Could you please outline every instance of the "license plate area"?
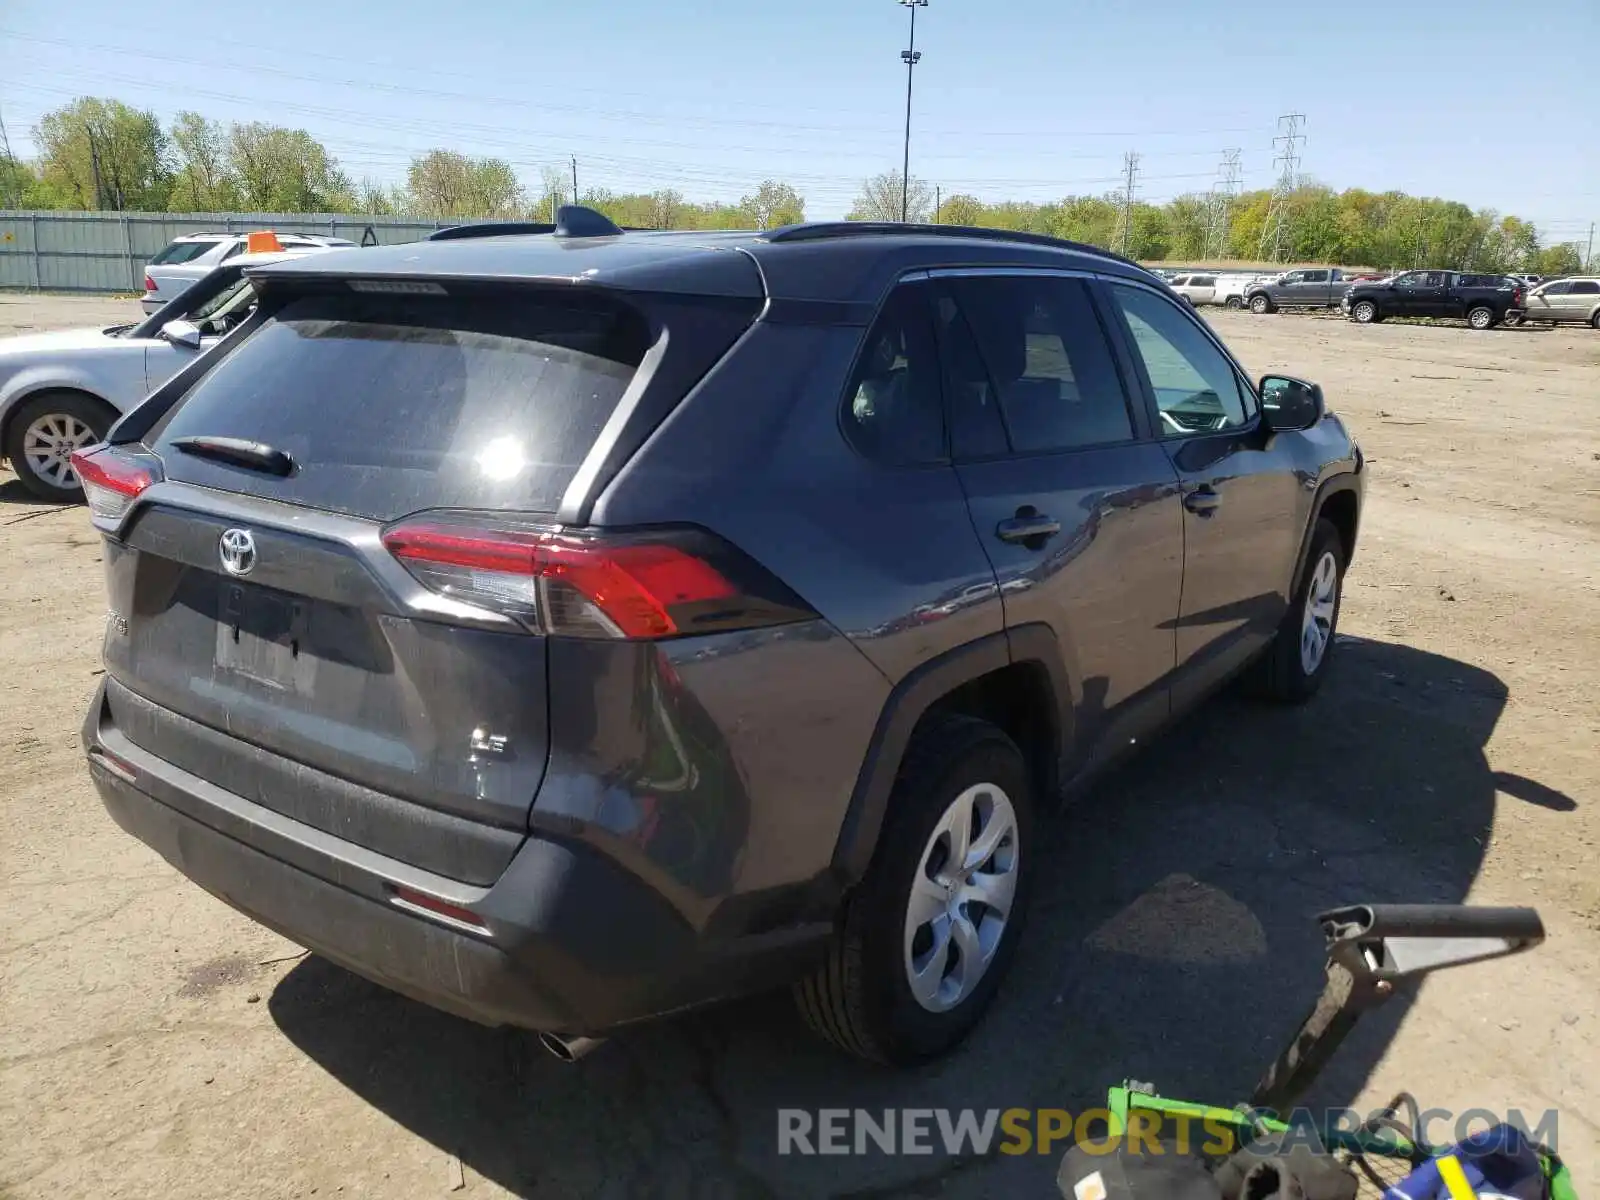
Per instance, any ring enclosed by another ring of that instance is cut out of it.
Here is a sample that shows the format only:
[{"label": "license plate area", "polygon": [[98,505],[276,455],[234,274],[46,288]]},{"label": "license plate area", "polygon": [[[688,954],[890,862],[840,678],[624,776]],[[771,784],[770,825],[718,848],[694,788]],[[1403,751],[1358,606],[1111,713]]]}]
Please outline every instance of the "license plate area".
[{"label": "license plate area", "polygon": [[303,599],[248,584],[224,580],[219,582],[215,655],[216,668],[275,691],[308,696],[314,691],[317,659],[309,652],[311,605]]}]

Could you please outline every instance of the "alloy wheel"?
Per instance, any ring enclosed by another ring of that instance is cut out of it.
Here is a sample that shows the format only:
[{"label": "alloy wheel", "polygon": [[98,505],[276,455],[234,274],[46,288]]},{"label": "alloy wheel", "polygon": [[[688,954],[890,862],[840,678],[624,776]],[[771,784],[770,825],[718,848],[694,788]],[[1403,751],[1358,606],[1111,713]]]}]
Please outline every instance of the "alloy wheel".
[{"label": "alloy wheel", "polygon": [[47,413],[34,420],[25,431],[23,439],[23,456],[30,470],[38,477],[57,489],[68,491],[80,485],[69,459],[73,453],[96,443],[99,439],[93,428],[75,416],[63,413]]}]

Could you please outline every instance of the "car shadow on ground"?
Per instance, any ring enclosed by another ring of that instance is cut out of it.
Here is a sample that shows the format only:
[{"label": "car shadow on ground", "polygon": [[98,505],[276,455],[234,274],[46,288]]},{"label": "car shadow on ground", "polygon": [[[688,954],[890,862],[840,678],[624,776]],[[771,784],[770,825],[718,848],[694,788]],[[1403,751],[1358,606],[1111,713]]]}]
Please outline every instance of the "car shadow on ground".
[{"label": "car shadow on ground", "polygon": [[[759,998],[619,1036],[576,1065],[557,1063],[516,1032],[482,1029],[407,1001],[312,957],[288,973],[268,1002],[282,1033],[351,1090],[473,1171],[520,1195],[730,1194],[787,1196],[1054,1195],[1053,1170],[1065,1146],[1020,1156],[780,1156],[778,1109],[1093,1108],[1124,1077],[1152,1081],[1166,1094],[1230,1104],[1242,1100],[1320,988],[1321,940],[1313,915],[1343,902],[1460,902],[1479,870],[1499,782],[1514,799],[1561,810],[1572,801],[1530,780],[1491,775],[1483,750],[1506,703],[1506,687],[1490,672],[1400,645],[1341,637],[1335,669],[1319,698],[1302,709],[1267,708],[1227,694],[1211,702],[1046,825],[1033,916],[1011,978],[985,1024],[945,1062],[902,1074],[861,1065],[808,1038],[783,995]],[[1402,1019],[1403,1001],[1369,1019],[1308,1099],[1342,1104],[1358,1092]]]}]

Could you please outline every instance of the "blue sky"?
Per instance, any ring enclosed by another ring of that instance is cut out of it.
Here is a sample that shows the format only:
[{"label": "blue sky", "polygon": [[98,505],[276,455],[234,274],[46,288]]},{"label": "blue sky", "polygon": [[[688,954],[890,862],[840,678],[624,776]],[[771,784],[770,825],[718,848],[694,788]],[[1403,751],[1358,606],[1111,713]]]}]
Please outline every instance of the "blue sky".
[{"label": "blue sky", "polygon": [[[185,106],[224,120],[264,120],[305,127],[322,139],[353,176],[398,181],[411,154],[441,145],[508,158],[528,181],[577,155],[581,183],[619,191],[673,186],[691,198],[735,198],[769,175],[795,183],[813,217],[841,216],[864,177],[900,164],[907,10],[893,0],[812,0],[808,3],[678,5],[621,0],[558,4],[483,0],[472,5],[286,0],[258,9],[151,0],[6,0],[0,7],[0,111],[17,153],[31,152],[29,131],[41,113],[80,94],[114,95],[168,117]],[[1139,195],[1157,201],[1210,186],[1225,148],[1241,148],[1246,187],[1270,182],[1276,117],[1292,110],[1306,114],[1302,171],[1336,187],[1398,188],[1533,217],[1554,240],[1581,239],[1600,214],[1599,0],[1543,0],[1525,5],[1477,0],[1227,0],[1094,0],[934,0],[919,13],[912,175],[985,198],[1045,199],[1115,188],[1125,150],[1141,154]]]}]

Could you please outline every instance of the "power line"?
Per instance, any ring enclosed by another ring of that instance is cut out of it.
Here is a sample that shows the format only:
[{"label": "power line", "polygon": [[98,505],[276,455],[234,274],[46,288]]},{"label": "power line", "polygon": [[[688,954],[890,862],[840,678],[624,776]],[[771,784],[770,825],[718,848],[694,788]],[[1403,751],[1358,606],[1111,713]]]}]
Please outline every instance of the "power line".
[{"label": "power line", "polygon": [[1287,225],[1288,199],[1298,186],[1300,161],[1299,146],[1306,139],[1299,131],[1306,116],[1297,112],[1280,116],[1277,126],[1282,132],[1273,139],[1274,146],[1280,148],[1273,165],[1281,167],[1274,189],[1258,252],[1264,258],[1273,262],[1283,262],[1289,250],[1289,231]]}]

